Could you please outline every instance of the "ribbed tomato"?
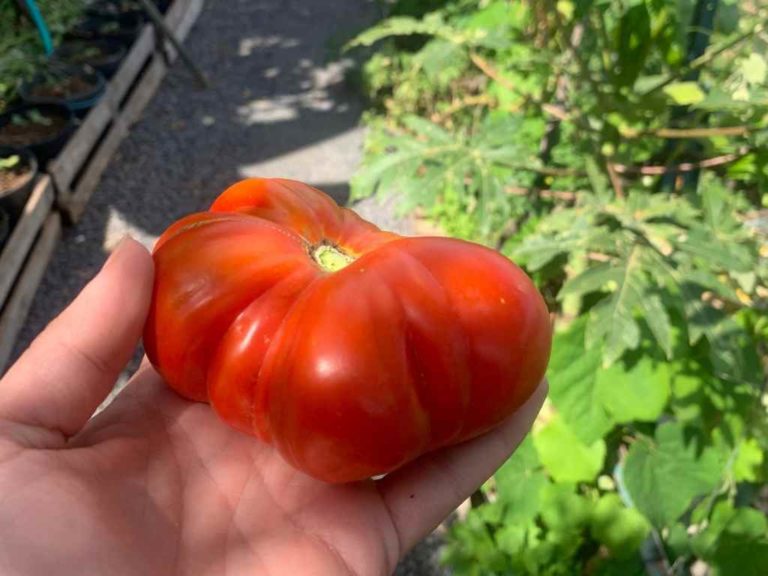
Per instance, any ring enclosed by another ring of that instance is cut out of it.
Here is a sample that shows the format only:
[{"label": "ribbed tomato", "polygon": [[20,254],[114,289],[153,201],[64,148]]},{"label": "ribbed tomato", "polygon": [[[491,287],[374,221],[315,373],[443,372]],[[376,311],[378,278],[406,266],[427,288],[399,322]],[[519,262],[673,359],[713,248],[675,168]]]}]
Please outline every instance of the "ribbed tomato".
[{"label": "ribbed tomato", "polygon": [[544,375],[550,351],[551,328],[546,306],[529,278],[507,258],[488,248],[455,239],[398,236],[378,229],[318,190],[300,182],[277,179],[249,179],[229,187],[207,211],[182,218],[167,229],[154,248],[156,271],[153,302],[143,338],[149,359],[171,387],[189,399],[208,402],[226,422],[275,446],[289,463],[315,477],[330,482],[354,481],[391,471],[426,452],[478,436],[504,420],[528,398]]}]

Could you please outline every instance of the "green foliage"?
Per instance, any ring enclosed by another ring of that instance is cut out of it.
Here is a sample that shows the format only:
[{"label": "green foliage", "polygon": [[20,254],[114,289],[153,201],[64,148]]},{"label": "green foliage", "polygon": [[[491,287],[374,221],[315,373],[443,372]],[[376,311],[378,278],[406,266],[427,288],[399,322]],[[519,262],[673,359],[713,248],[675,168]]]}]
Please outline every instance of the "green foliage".
[{"label": "green foliage", "polygon": [[634,504],[657,528],[668,526],[682,515],[691,505],[693,499],[712,491],[717,487],[722,475],[723,465],[714,449],[707,449],[698,455],[695,446],[685,440],[683,428],[675,423],[666,423],[657,428],[654,440],[640,437],[631,445],[624,463],[624,482]]},{"label": "green foliage", "polygon": [[[405,212],[420,210],[448,233],[494,246],[523,266],[537,282],[558,320],[549,370],[550,397],[530,436],[484,488],[490,502],[471,510],[450,532],[444,558],[456,575],[637,575],[646,573],[640,549],[666,557],[675,574],[686,574],[694,562],[705,562],[716,575],[768,574],[768,533],[763,486],[767,479],[768,253],[768,9],[761,3],[720,2],[711,32],[698,19],[700,0],[563,0],[548,2],[500,0],[395,1],[392,16],[361,35],[352,45],[376,47],[364,68],[370,106],[365,160],[352,185],[354,197],[396,193]],[[692,32],[704,32],[709,42],[702,55],[688,53]]]},{"label": "green foliage", "polygon": [[[37,30],[31,20],[21,16],[15,1],[0,2],[0,111],[12,101],[20,84],[24,81],[32,77],[44,58],[44,50]],[[55,41],[59,40],[75,20],[81,15],[86,4],[85,0],[37,0],[38,7]]]}]

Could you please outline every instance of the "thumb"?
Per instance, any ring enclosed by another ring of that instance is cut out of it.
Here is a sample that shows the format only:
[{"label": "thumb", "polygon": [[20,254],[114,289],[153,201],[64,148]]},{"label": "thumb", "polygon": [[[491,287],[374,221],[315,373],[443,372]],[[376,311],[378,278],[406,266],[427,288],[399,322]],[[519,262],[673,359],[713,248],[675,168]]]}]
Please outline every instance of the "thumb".
[{"label": "thumb", "polygon": [[140,337],[151,298],[153,275],[153,262],[147,250],[133,239],[126,238],[120,244],[97,275],[76,298],[39,336],[0,382],[0,419],[56,431],[68,438],[78,432],[111,390],[118,375],[131,356]]}]

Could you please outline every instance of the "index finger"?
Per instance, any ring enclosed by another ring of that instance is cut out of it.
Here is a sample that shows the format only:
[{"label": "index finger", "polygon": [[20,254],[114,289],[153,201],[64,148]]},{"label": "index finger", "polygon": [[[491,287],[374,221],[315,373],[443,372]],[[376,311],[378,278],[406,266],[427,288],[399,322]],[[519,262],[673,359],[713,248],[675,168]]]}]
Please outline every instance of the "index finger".
[{"label": "index finger", "polygon": [[498,427],[484,435],[462,444],[428,454],[377,482],[377,486],[389,511],[400,541],[400,550],[403,554],[432,531],[446,517],[465,500],[505,462],[527,435],[546,397],[548,385],[545,379],[529,399],[514,414]]}]

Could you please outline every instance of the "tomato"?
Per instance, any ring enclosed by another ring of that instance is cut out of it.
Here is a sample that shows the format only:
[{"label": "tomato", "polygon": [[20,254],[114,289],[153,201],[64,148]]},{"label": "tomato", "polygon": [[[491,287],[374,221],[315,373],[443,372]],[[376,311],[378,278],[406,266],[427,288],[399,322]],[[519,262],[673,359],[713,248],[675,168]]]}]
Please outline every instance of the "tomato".
[{"label": "tomato", "polygon": [[327,482],[353,481],[391,471],[427,452],[481,435],[508,417],[530,396],[545,373],[551,342],[551,327],[546,306],[529,278],[507,258],[486,247],[451,238],[409,238],[382,231],[314,188],[296,181],[277,179],[249,179],[231,186],[214,202],[209,211],[190,215],[171,225],[158,240],[153,255],[156,267],[153,301],[143,337],[148,357],[167,383],[185,398],[209,403],[224,421],[275,446],[290,465]]}]

